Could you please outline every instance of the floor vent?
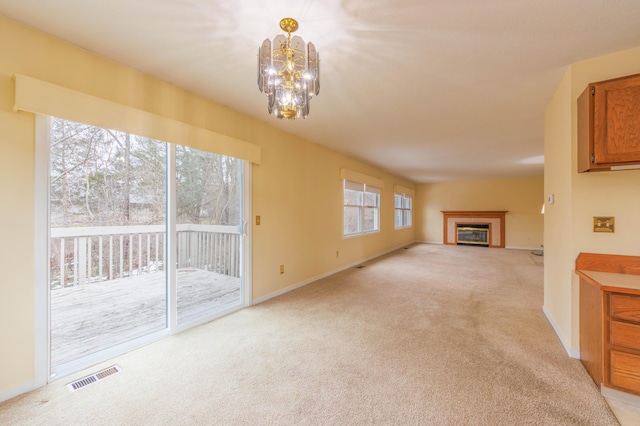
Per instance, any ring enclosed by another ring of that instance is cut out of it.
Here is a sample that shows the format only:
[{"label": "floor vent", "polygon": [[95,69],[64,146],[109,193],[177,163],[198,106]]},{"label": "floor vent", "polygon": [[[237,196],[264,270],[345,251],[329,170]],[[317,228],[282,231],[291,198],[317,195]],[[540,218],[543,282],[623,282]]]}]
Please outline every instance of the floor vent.
[{"label": "floor vent", "polygon": [[77,390],[83,387],[121,371],[120,367],[118,365],[114,365],[98,372],[75,381],[70,383],[66,385],[67,389],[72,392]]}]

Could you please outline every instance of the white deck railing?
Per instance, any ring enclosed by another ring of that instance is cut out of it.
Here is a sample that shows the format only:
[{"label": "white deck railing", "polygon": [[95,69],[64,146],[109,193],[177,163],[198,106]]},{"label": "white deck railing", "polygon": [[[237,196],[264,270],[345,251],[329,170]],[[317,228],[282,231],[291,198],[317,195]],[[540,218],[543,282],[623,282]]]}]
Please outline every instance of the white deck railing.
[{"label": "white deck railing", "polygon": [[[164,270],[166,238],[165,225],[142,225],[136,226],[79,227],[75,228],[51,228],[51,239],[50,277],[52,288],[79,285],[138,275]],[[240,273],[239,250],[240,246],[240,235],[236,226],[203,225],[184,224],[176,226],[178,251],[177,268],[197,268],[235,277],[239,277]]]}]

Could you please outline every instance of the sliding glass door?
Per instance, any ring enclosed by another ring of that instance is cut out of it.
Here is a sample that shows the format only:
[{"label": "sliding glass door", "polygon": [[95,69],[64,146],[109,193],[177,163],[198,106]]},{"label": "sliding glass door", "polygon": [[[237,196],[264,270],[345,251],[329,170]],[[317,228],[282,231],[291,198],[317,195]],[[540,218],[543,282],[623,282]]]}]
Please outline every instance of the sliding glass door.
[{"label": "sliding glass door", "polygon": [[69,371],[117,352],[121,352],[158,337],[214,318],[242,306],[244,289],[242,267],[243,225],[243,162],[237,159],[181,146],[172,147],[166,143],[118,131],[53,118],[50,120],[49,234],[50,372]]},{"label": "sliding glass door", "polygon": [[176,184],[177,200],[176,225],[177,259],[176,277],[177,289],[177,325],[194,322],[212,313],[223,311],[241,303],[241,287],[240,252],[242,213],[242,162],[234,158],[181,146],[176,146]]},{"label": "sliding glass door", "polygon": [[50,308],[51,363],[54,367],[132,339],[166,328],[166,282],[164,273],[166,213],[166,144],[128,134],[58,119],[52,119],[50,153]]}]

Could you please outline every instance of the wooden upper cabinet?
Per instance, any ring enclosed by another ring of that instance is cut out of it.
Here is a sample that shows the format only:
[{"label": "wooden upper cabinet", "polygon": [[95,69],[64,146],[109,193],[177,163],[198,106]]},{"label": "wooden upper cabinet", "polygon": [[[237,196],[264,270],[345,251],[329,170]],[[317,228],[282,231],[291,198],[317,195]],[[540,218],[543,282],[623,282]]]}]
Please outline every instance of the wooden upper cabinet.
[{"label": "wooden upper cabinet", "polygon": [[578,119],[578,172],[583,172],[603,170],[611,170],[611,167],[640,165],[640,74],[589,84],[585,90],[578,99],[577,107]]}]

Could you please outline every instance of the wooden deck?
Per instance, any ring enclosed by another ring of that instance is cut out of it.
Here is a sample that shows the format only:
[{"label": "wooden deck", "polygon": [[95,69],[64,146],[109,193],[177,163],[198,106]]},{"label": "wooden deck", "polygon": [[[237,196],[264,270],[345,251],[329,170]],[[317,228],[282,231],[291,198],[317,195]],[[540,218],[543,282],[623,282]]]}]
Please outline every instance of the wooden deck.
[{"label": "wooden deck", "polygon": [[[51,294],[51,365],[56,366],[80,357],[153,332],[166,328],[166,284],[164,271],[154,273],[68,288],[53,290]],[[183,324],[206,314],[211,314],[241,303],[240,296],[240,279],[194,268],[178,269],[177,276],[177,290],[178,324]]]}]

